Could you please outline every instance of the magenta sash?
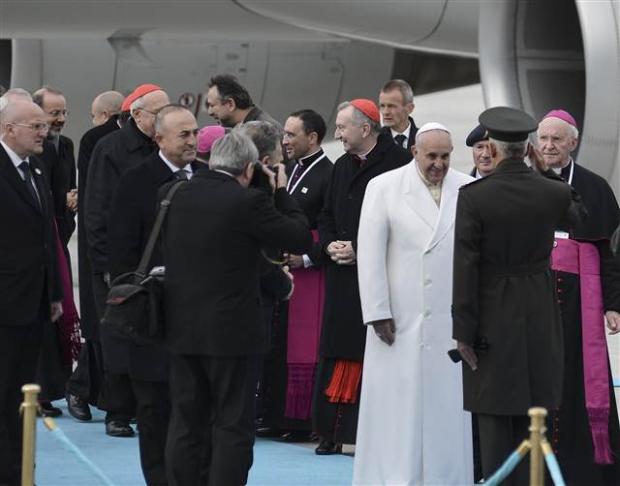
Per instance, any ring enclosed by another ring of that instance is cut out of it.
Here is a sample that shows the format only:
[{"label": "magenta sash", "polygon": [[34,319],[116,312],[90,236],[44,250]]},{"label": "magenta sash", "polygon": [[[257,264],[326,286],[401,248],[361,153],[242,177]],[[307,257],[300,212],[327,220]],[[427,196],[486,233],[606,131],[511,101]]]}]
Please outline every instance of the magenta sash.
[{"label": "magenta sash", "polygon": [[[324,272],[322,268],[309,267],[293,270],[295,288],[289,304],[287,356],[288,372],[286,404],[285,417],[305,420],[311,417],[311,402],[318,352],[324,297]],[[314,242],[318,241],[318,231],[313,231]]]},{"label": "magenta sash", "polygon": [[56,248],[57,264],[63,295],[62,303],[63,311],[62,315],[57,323],[60,337],[60,346],[62,363],[66,365],[70,365],[77,360],[81,347],[81,341],[78,312],[76,308],[74,300],[73,287],[67,259],[55,225],[54,230],[56,242]]},{"label": "magenta sash", "polygon": [[610,388],[608,366],[608,354],[605,333],[604,313],[600,272],[600,259],[597,247],[591,243],[566,239],[557,239],[552,254],[552,270],[578,274],[580,278],[583,365],[586,406],[594,449],[594,461],[598,464],[610,464],[614,462],[610,445],[609,430],[610,402],[609,398]]}]

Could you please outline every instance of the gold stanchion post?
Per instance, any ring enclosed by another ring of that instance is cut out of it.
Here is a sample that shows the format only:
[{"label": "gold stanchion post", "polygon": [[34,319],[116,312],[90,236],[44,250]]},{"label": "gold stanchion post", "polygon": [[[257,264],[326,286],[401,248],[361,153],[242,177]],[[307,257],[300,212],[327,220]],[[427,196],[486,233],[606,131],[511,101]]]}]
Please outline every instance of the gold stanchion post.
[{"label": "gold stanchion post", "polygon": [[534,407],[529,409],[528,413],[531,419],[530,428],[529,426],[531,447],[530,456],[530,486],[544,486],[544,458],[541,445],[544,434],[546,430],[545,421],[547,414],[546,409],[541,407]]},{"label": "gold stanchion post", "polygon": [[41,390],[40,386],[35,384],[27,384],[21,387],[24,394],[24,401],[21,406],[23,429],[22,469],[22,486],[33,486],[34,482],[35,439],[36,431],[36,417],[38,406],[38,395]]}]

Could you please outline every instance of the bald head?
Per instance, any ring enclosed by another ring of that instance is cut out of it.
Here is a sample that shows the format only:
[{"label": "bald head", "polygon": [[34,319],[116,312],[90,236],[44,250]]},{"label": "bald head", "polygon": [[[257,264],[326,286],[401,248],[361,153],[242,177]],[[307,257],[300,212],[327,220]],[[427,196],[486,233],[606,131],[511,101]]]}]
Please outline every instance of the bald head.
[{"label": "bald head", "polygon": [[93,101],[91,108],[91,116],[94,127],[105,123],[113,116],[120,113],[122,103],[124,99],[123,95],[116,91],[107,91],[98,95]]},{"label": "bald head", "polygon": [[2,132],[2,141],[8,145],[20,158],[24,159],[34,154],[40,154],[43,150],[43,142],[47,134],[48,128],[45,114],[41,108],[33,102],[21,99],[17,99],[10,102],[3,111],[0,124]]}]

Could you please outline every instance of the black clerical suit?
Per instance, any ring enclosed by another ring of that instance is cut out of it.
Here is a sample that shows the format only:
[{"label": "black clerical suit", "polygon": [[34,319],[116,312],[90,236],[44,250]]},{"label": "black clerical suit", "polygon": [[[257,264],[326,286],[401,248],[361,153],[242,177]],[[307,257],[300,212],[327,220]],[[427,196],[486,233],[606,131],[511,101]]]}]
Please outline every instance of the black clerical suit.
[{"label": "black clerical suit", "polygon": [[305,215],[283,187],[275,191],[274,198],[262,191],[243,187],[230,175],[215,171],[200,171],[175,194],[164,228],[164,260],[166,264],[165,298],[166,312],[166,342],[171,352],[170,386],[173,409],[166,454],[168,477],[171,484],[198,484],[201,468],[205,477],[201,479],[211,485],[245,484],[251,463],[254,434],[253,414],[255,382],[248,364],[253,362],[249,357],[264,352],[268,344],[260,310],[259,271],[262,247],[283,249],[297,253],[306,253],[312,242]]},{"label": "black clerical suit", "polygon": [[[607,465],[595,464],[591,431],[586,404],[584,378],[584,360],[582,342],[581,275],[562,271],[554,271],[564,331],[565,366],[562,403],[558,410],[550,411],[547,428],[567,484],[587,484],[591,486],[608,486],[620,484],[620,428],[612,378],[611,369],[606,370],[609,378],[609,400],[610,410],[608,424],[611,450],[617,460],[612,464]],[[600,258],[600,278],[603,294],[603,310],[620,312],[620,262],[612,256],[609,246],[609,240],[615,227],[618,223],[619,213],[618,204],[608,183],[601,177],[572,161],[561,172],[561,177],[577,191],[587,212],[587,217],[581,219],[570,227],[560,228],[570,234],[571,239],[584,242],[591,242],[597,246]]]},{"label": "black clerical suit", "polygon": [[[93,274],[92,279],[96,307],[99,318],[103,315],[108,288],[103,276],[110,273],[108,258],[108,229],[110,208],[120,177],[127,169],[140,165],[155,152],[156,146],[149,137],[139,130],[134,120],[130,119],[122,128],[103,137],[96,145],[91,156],[87,179],[87,185],[84,204],[84,221],[88,246],[88,256]],[[106,343],[114,343],[115,339],[104,332],[100,332],[103,354],[105,377],[104,386],[100,395],[99,407],[109,412],[106,420],[126,420],[134,413],[131,404],[124,398],[133,395],[127,374],[108,373],[107,353],[111,348]]]},{"label": "black clerical suit", "polygon": [[[493,174],[469,184],[460,189],[456,212],[453,287],[453,338],[478,350],[478,368],[475,372],[463,363],[464,408],[478,414],[483,469],[486,477],[490,476],[527,435],[529,406],[542,406],[552,410],[560,404],[562,392],[563,350],[563,332],[549,260],[553,246],[554,232],[567,218],[571,202],[570,189],[560,181],[547,179],[529,169],[521,159],[506,159],[500,163]],[[517,481],[528,472],[521,467],[517,473]]]},{"label": "black clerical suit", "polygon": [[409,151],[414,144],[415,146],[415,139],[418,129],[412,117],[408,117],[409,123],[410,123],[409,130],[407,136],[406,146],[402,144],[402,142],[395,140],[393,136],[392,131],[390,127],[383,127],[382,132],[390,138],[396,142],[400,142],[399,145]]},{"label": "black clerical suit", "polygon": [[[73,141],[60,134],[56,140],[50,137],[45,140],[43,146],[43,152],[38,158],[43,162],[47,179],[50,183],[50,187],[57,230],[71,275],[71,260],[68,244],[75,229],[75,213],[67,208],[67,193],[71,190],[76,188],[76,168]],[[65,397],[65,385],[71,374],[71,364],[63,361],[61,351],[59,329],[56,324],[46,324],[44,329],[37,372],[37,383],[41,386],[40,401],[49,402]]]},{"label": "black clerical suit", "polygon": [[[313,419],[315,428],[323,438],[334,442],[355,443],[359,397],[354,404],[330,403],[324,393],[330,382],[335,362],[341,360],[363,361],[367,328],[363,324],[356,265],[339,265],[326,257],[325,300],[319,354],[321,359],[317,373],[317,381],[314,393]],[[330,243],[337,240],[352,241],[353,248],[357,250],[357,235],[362,204],[366,187],[371,179],[390,170],[403,166],[412,159],[411,153],[395,144],[389,135],[381,133],[375,146],[364,161],[349,153],[344,154],[335,163],[329,187],[326,194],[324,207],[318,218],[320,241],[324,252]]]},{"label": "black clerical suit", "polygon": [[[112,344],[106,356],[112,356],[107,363],[110,374],[129,374],[136,401],[136,416],[139,434],[141,462],[145,479],[148,485],[167,484],[164,462],[164,452],[170,412],[168,381],[168,354],[163,345],[140,345],[119,341]],[[157,198],[159,187],[175,178],[174,172],[155,152],[146,162],[125,172],[120,179],[111,208],[108,231],[109,266],[112,279],[119,275],[136,270],[147,242],[158,211]],[[157,244],[147,268],[164,265],[163,257]]]},{"label": "black clerical suit", "polygon": [[[262,401],[262,425],[287,430],[311,431],[311,424],[307,421],[284,418],[288,378],[287,377],[288,316],[289,301],[280,302],[271,330],[271,350],[265,357],[263,377],[261,381],[259,397]],[[318,216],[324,205],[325,197],[333,169],[333,165],[322,149],[315,153],[291,164],[287,170],[288,179],[287,190],[298,202],[309,222],[311,230],[316,230],[318,225]],[[307,255],[313,265],[306,271],[318,271],[328,258],[319,242],[315,242]]]},{"label": "black clerical suit", "polygon": [[73,140],[60,134],[56,143],[52,138],[45,139],[43,152],[39,157],[44,163],[52,194],[55,215],[59,236],[65,249],[76,227],[75,218],[75,213],[67,208],[67,193],[77,187],[77,175]]},{"label": "black clerical suit", "polygon": [[20,484],[22,434],[19,425],[18,411],[22,398],[21,385],[34,381],[36,367],[43,327],[50,319],[50,303],[62,300],[61,287],[56,264],[56,242],[53,226],[53,205],[48,184],[45,178],[43,164],[34,157],[29,157],[30,173],[36,185],[37,196],[29,190],[23,177],[16,168],[5,149],[0,144],[0,217],[3,227],[0,245],[0,484]]},{"label": "black clerical suit", "polygon": [[77,164],[78,170],[78,217],[77,221],[78,241],[78,258],[80,321],[81,334],[85,341],[80,352],[77,365],[67,384],[67,391],[96,406],[100,387],[103,380],[103,360],[99,332],[98,317],[93,293],[92,278],[92,273],[88,257],[88,249],[84,219],[84,200],[86,192],[88,170],[91,156],[97,142],[106,135],[119,129],[118,118],[115,114],[101,125],[93,127],[84,133],[80,141]]}]

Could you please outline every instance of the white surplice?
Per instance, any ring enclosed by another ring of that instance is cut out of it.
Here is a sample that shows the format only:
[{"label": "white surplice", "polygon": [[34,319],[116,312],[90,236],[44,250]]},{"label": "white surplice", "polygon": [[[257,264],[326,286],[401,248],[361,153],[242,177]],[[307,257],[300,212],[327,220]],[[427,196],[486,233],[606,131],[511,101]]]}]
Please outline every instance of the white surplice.
[{"label": "white surplice", "polygon": [[353,485],[473,485],[472,435],[470,414],[463,410],[461,367],[450,360],[446,352],[453,348],[451,311],[454,222],[459,187],[475,179],[450,168],[443,181],[440,207],[435,203],[419,175],[414,162],[374,178],[367,186],[360,221],[357,252],[360,293],[364,322],[393,318],[396,329],[396,338],[392,346],[383,343],[369,325],[365,351],[353,478]]}]

